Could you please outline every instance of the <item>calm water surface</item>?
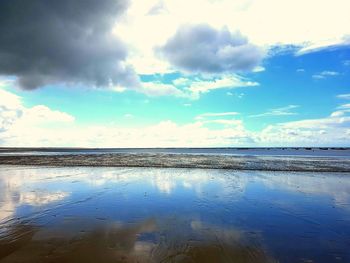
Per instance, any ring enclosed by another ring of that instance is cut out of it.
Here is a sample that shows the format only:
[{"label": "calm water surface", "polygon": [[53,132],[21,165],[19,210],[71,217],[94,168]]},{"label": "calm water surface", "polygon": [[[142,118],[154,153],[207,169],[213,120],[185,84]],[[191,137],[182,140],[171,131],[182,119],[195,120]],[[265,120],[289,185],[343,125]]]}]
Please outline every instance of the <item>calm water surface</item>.
[{"label": "calm water surface", "polygon": [[188,169],[128,168],[59,168],[0,166],[0,262],[262,262],[350,262],[350,173],[301,173]]}]

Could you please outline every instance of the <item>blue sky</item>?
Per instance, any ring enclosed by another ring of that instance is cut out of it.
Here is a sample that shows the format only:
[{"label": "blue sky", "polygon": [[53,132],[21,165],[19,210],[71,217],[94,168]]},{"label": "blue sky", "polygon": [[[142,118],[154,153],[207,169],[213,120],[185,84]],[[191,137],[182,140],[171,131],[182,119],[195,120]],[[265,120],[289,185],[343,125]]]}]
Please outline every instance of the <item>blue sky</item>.
[{"label": "blue sky", "polygon": [[[75,48],[56,46],[43,38],[41,46],[54,47],[50,53],[41,54],[41,49],[32,48],[39,61],[45,59],[45,68],[31,56],[30,61],[18,66],[18,59],[0,64],[0,146],[144,147],[286,146],[350,146],[350,30],[343,24],[349,20],[344,11],[350,5],[345,1],[326,1],[316,10],[310,5],[297,1],[282,1],[289,9],[277,5],[283,15],[276,15],[280,22],[258,20],[268,10],[257,1],[216,1],[196,0],[189,6],[181,1],[176,6],[170,1],[130,2],[102,32],[92,35],[98,44],[91,46],[84,37]],[[0,55],[12,52],[25,61],[26,52],[0,45]],[[73,59],[59,60],[55,52],[66,54],[72,53]],[[113,46],[105,46],[106,35],[115,41],[117,53]],[[332,22],[326,23],[323,19],[328,10],[334,10],[331,14]],[[291,22],[293,11],[300,13],[300,21]],[[72,36],[68,33],[56,41],[70,41]],[[210,10],[225,11],[220,18]],[[203,11],[194,12],[199,4],[203,5]],[[313,21],[307,20],[307,14],[314,14]],[[66,64],[64,69],[59,68],[58,61]],[[23,33],[15,33],[15,38],[21,39]],[[115,0],[106,0],[106,4],[113,4]],[[29,6],[30,11],[36,13],[36,8]],[[107,11],[102,8],[101,17]],[[49,27],[41,30],[57,30]],[[98,22],[105,18],[95,17]],[[232,18],[232,14],[236,14],[238,19]],[[261,29],[265,30],[267,34],[261,34]],[[109,49],[107,54],[100,51]],[[51,15],[44,18],[50,21]],[[85,47],[89,52],[83,54]]]}]

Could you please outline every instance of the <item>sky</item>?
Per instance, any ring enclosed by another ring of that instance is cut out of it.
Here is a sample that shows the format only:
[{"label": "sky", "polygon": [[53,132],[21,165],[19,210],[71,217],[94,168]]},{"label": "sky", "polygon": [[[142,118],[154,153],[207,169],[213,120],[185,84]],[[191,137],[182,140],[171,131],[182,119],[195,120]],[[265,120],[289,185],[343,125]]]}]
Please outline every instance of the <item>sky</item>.
[{"label": "sky", "polygon": [[142,0],[75,0],[49,1],[1,0],[0,5],[0,146],[37,147],[219,147],[350,146],[350,21],[348,0],[292,0]]}]

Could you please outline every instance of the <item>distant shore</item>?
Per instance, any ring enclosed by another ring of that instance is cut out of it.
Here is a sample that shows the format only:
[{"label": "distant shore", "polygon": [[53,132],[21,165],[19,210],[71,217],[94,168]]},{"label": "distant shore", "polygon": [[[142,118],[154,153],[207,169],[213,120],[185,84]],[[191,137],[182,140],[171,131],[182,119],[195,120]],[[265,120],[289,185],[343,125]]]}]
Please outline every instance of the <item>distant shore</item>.
[{"label": "distant shore", "polygon": [[196,147],[191,147],[153,148],[85,148],[63,147],[0,147],[0,156],[5,155],[63,155],[96,154],[116,154],[120,153],[129,154],[180,154],[203,155],[223,155],[246,156],[295,156],[328,157],[339,157],[350,158],[350,147],[208,147],[204,148]]},{"label": "distant shore", "polygon": [[52,166],[55,167],[78,166],[138,167],[186,168],[226,169],[241,170],[285,171],[323,172],[350,172],[350,158],[322,157],[280,156],[246,156],[224,155],[190,154],[145,153],[106,153],[104,154],[89,154],[35,155],[0,155],[0,165]]}]

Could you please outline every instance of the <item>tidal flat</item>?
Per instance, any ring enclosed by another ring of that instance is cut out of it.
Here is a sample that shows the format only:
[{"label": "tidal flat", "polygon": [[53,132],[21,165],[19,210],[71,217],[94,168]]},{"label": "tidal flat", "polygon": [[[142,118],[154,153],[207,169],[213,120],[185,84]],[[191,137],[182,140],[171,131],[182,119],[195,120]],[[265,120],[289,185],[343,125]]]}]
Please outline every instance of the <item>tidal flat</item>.
[{"label": "tidal flat", "polygon": [[170,262],[350,262],[350,174],[329,172],[251,171],[223,169],[147,168],[113,167],[52,167],[1,165],[0,170],[0,262]]},{"label": "tidal flat", "polygon": [[293,155],[289,156],[283,155],[277,155],[273,156],[269,155],[244,155],[220,154],[164,153],[85,153],[69,153],[65,152],[61,154],[33,154],[31,151],[30,154],[10,154],[0,155],[0,165],[25,165],[65,167],[91,166],[92,167],[142,167],[147,168],[151,167],[166,168],[192,168],[215,169],[249,170],[272,171],[328,172],[350,172],[350,154],[342,157],[336,156],[321,156]]}]

